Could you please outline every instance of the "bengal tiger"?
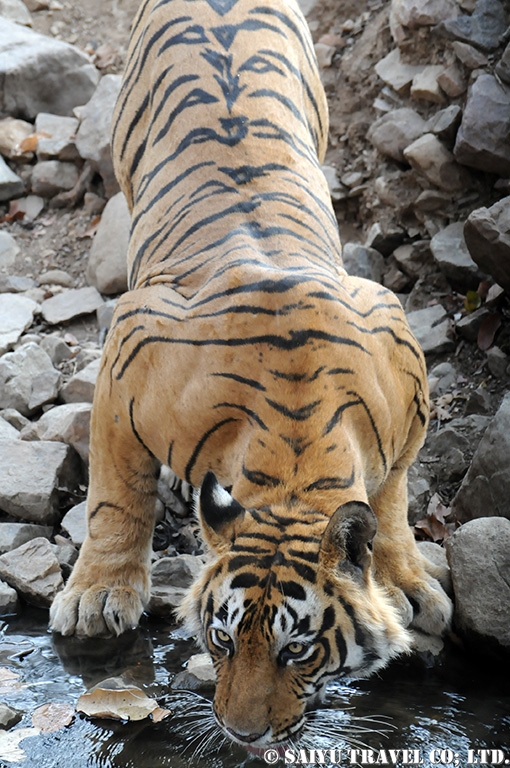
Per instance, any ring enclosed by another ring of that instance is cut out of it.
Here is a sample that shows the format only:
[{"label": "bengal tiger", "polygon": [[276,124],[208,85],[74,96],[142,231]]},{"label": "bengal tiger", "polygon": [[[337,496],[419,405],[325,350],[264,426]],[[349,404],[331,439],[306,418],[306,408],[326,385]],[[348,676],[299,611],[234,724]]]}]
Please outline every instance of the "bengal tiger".
[{"label": "bengal tiger", "polygon": [[440,572],[419,553],[407,522],[406,474],[424,439],[429,414],[425,361],[396,297],[378,284],[345,274],[338,230],[322,168],[328,133],[328,112],[310,34],[295,0],[144,0],[134,21],[124,76],[113,120],[112,145],[116,173],[133,215],[128,257],[129,291],[120,298],[105,346],[95,393],[91,430],[88,534],[70,580],[52,604],[51,627],[64,635],[117,635],[136,624],[149,600],[151,543],[158,468],[163,464],[200,491],[196,505],[209,561],[183,603],[181,615],[213,659],[217,680],[213,709],[218,726],[234,741],[253,748],[284,744],[295,737],[330,680],[344,676],[366,676],[411,647],[410,626],[438,636],[449,627],[452,605],[436,579]]}]

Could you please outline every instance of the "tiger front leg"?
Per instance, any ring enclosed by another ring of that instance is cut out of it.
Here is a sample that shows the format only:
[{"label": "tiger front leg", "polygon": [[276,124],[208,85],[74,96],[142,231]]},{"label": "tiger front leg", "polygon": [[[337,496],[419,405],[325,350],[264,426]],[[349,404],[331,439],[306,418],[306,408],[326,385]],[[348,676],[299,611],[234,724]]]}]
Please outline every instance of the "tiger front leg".
[{"label": "tiger front leg", "polygon": [[[88,532],[72,574],[64,590],[57,595],[50,610],[50,628],[64,635],[75,634],[85,636],[118,635],[137,624],[149,599],[150,587],[150,562],[155,503],[157,462],[141,441],[134,426],[132,413],[120,395],[116,399],[110,395],[110,381],[105,382],[104,367],[96,388],[91,428],[90,481],[87,509]],[[102,397],[106,390],[108,397]]]},{"label": "tiger front leg", "polygon": [[378,520],[378,529],[373,548],[374,564],[377,581],[383,585],[400,612],[404,626],[410,626],[432,635],[441,635],[450,628],[452,613],[452,604],[438,580],[439,574],[437,567],[430,563],[419,551],[407,518],[407,469],[394,468],[377,494],[370,502]]}]

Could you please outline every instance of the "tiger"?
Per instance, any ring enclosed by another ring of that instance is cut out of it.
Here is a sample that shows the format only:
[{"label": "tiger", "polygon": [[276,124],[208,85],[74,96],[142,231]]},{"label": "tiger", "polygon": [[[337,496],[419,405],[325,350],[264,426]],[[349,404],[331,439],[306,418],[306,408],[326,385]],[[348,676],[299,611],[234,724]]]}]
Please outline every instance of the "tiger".
[{"label": "tiger", "polygon": [[407,521],[407,472],[425,438],[429,409],[425,360],[397,297],[378,283],[348,275],[342,265],[339,230],[322,168],[328,140],[328,109],[309,28],[295,0],[143,0],[133,23],[126,64],[112,125],[112,150],[117,178],[130,208],[132,224],[128,254],[129,290],[119,298],[105,345],[95,391],[91,424],[87,536],[70,578],[51,606],[50,627],[63,635],[118,635],[136,625],[149,601],[151,549],[158,472],[163,464],[193,487],[207,562],[182,603],[180,616],[212,660],[216,675],[213,714],[220,732],[252,751],[295,740],[332,679],[367,676],[410,649],[414,630],[440,636],[451,626],[452,603],[440,584],[441,570],[420,554]]}]

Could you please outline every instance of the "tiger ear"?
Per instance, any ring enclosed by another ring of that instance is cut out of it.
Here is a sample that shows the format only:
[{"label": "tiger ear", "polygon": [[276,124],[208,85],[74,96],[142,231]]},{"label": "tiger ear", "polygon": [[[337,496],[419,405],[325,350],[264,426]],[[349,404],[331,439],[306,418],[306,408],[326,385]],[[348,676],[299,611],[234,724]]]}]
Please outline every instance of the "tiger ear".
[{"label": "tiger ear", "polygon": [[203,535],[207,543],[214,551],[221,552],[229,548],[233,537],[235,522],[244,515],[244,508],[219,483],[213,471],[208,471],[203,480],[199,495],[198,511]]},{"label": "tiger ear", "polygon": [[363,502],[355,501],[350,501],[338,508],[330,520],[326,528],[321,542],[319,560],[327,568],[338,569],[352,573],[366,572],[371,562],[371,544],[377,530],[377,520],[371,508]]}]

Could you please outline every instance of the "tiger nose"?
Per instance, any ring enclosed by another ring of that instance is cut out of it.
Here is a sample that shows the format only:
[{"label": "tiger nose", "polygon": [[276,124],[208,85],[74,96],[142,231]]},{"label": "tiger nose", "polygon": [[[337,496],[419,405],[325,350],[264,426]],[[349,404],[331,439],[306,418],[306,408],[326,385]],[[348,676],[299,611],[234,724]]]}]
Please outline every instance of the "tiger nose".
[{"label": "tiger nose", "polygon": [[248,743],[252,743],[262,737],[264,733],[260,733],[242,734],[237,732],[230,728],[226,728],[227,732],[234,738],[240,742]]}]

